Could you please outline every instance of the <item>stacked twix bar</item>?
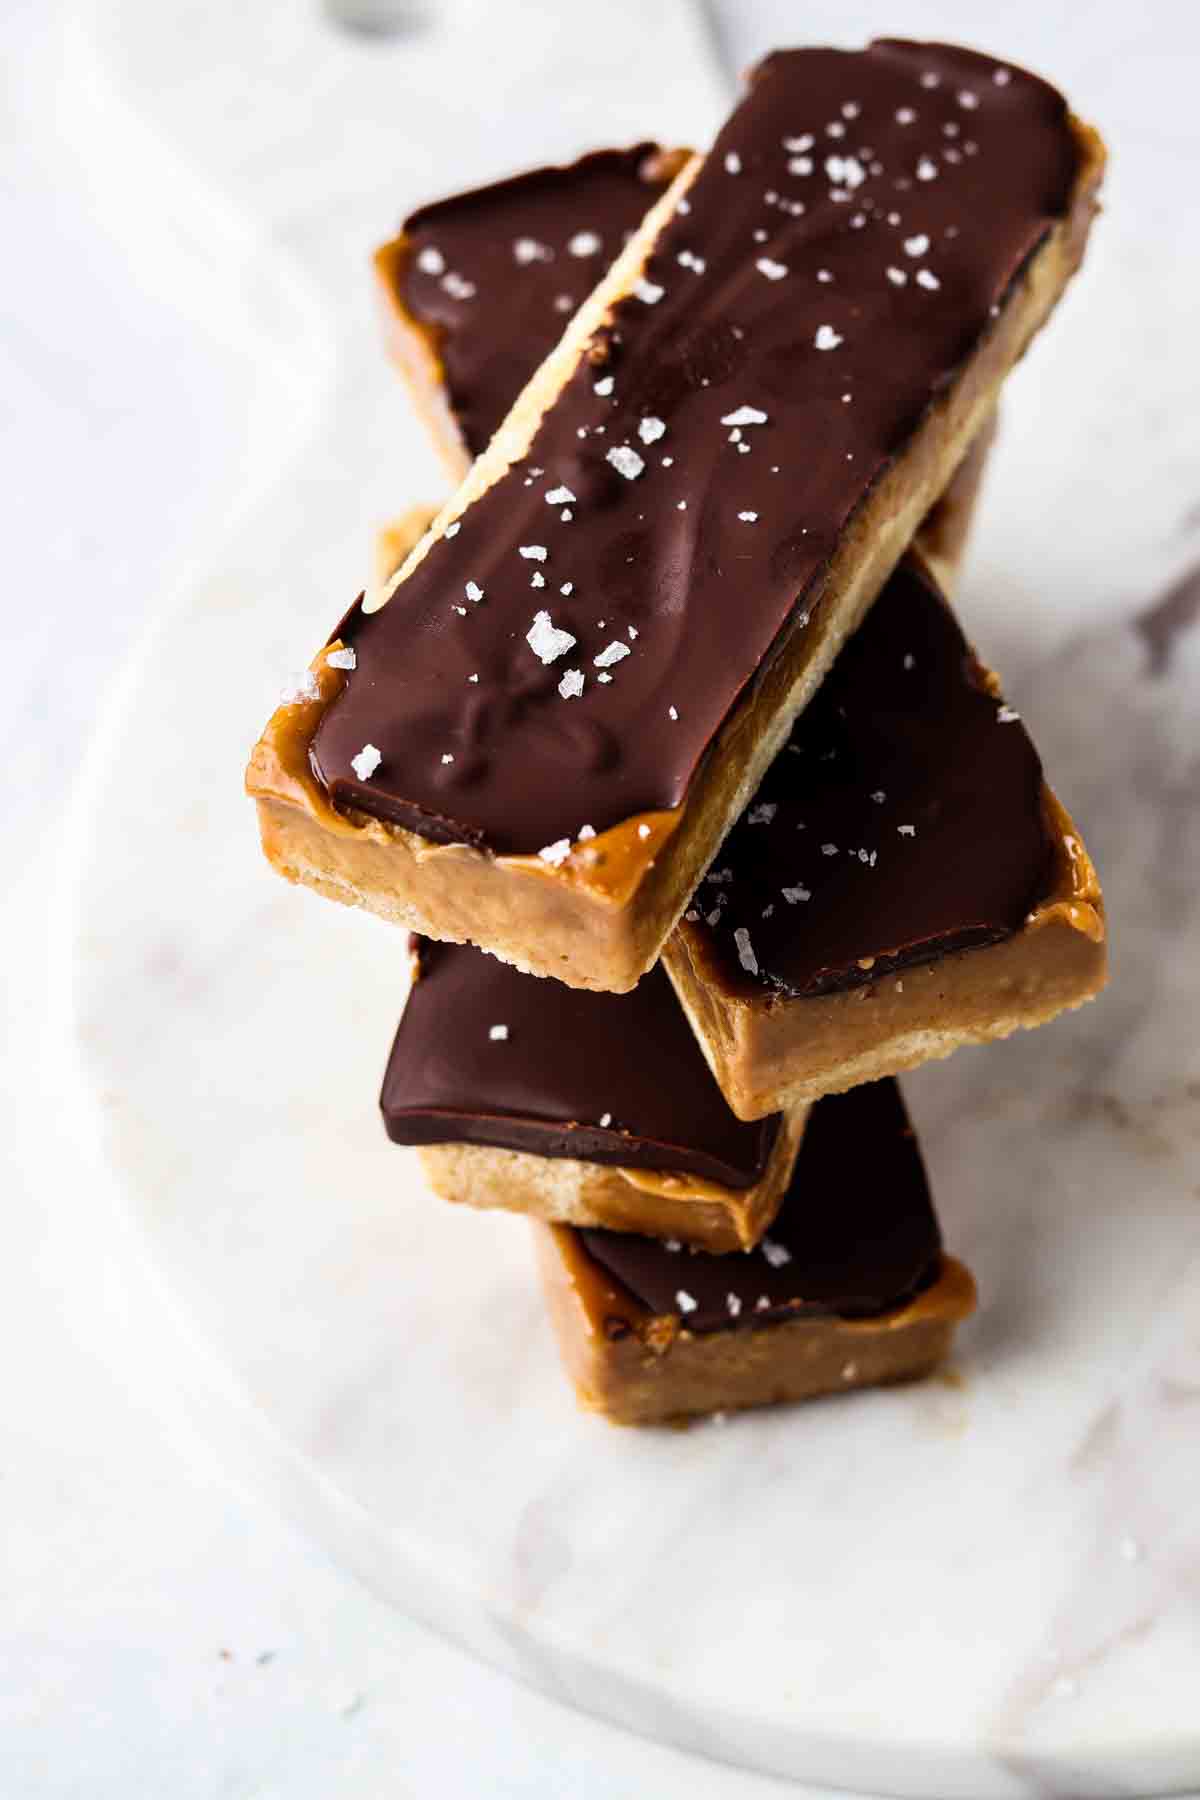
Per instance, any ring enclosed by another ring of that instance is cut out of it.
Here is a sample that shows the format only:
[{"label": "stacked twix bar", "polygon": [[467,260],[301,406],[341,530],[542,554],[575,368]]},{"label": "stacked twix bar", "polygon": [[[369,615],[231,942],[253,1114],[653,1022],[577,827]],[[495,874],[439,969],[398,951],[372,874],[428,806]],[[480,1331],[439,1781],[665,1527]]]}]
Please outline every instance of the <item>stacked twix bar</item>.
[{"label": "stacked twix bar", "polygon": [[285,876],[414,932],[412,989],[383,1082],[388,1135],[421,1148],[431,1185],[448,1199],[529,1214],[563,1355],[583,1402],[622,1422],[656,1421],[912,1377],[934,1366],[975,1299],[970,1273],[945,1253],[895,1074],[953,1050],[1039,1024],[1095,995],[1105,980],[1105,919],[1096,875],[1023,727],[946,605],[1004,380],[1078,267],[1096,205],[1104,149],[1053,88],[1024,71],[957,47],[882,40],[857,53],[813,48],[767,57],[706,157],[644,145],[594,154],[423,208],[378,256],[392,347],[460,485],[441,511],[413,514],[389,534],[387,579],[349,612],[268,724],[248,770],[267,858]]}]

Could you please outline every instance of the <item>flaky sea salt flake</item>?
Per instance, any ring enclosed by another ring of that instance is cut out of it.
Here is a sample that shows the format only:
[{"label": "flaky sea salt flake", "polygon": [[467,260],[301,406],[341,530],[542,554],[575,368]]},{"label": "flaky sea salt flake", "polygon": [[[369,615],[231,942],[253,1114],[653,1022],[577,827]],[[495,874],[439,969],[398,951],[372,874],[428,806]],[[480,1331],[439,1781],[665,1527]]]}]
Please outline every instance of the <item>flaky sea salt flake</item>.
[{"label": "flaky sea salt flake", "polygon": [[494,1024],[489,1027],[488,1035],[490,1041],[497,1042],[507,1041],[509,1034],[509,1028],[507,1024]]},{"label": "flaky sea salt flake", "polygon": [[830,351],[836,349],[844,342],[844,338],[836,332],[830,324],[822,324],[817,330],[814,340],[814,347],[820,351]]},{"label": "flaky sea salt flake", "polygon": [[575,645],[576,639],[571,633],[554,626],[548,611],[540,611],[535,615],[533,623],[525,636],[530,647],[543,663],[548,665]]},{"label": "flaky sea salt flake", "polygon": [[585,678],[583,671],[576,669],[569,669],[564,674],[558,685],[558,693],[564,699],[581,696],[584,690]]},{"label": "flaky sea salt flake", "polygon": [[627,480],[633,480],[640,476],[645,467],[644,459],[630,446],[623,445],[610,448],[606,454],[606,461],[612,466]]},{"label": "flaky sea salt flake", "polygon": [[602,247],[602,241],[598,234],[593,231],[584,230],[576,233],[568,240],[567,249],[570,254],[577,257],[585,257],[596,254]]},{"label": "flaky sea salt flake", "polygon": [[655,305],[662,299],[665,291],[663,287],[643,277],[634,284],[633,291],[634,295],[646,305]]},{"label": "flaky sea salt flake", "polygon": [[825,166],[826,173],[831,181],[852,191],[861,185],[867,179],[867,171],[855,156],[832,156],[826,157]]},{"label": "flaky sea salt flake", "polygon": [[441,252],[431,245],[420,251],[417,258],[417,267],[424,273],[434,276],[438,276],[444,273],[446,265],[444,257]]},{"label": "flaky sea salt flake", "polygon": [[351,767],[357,779],[361,782],[367,781],[378,769],[383,759],[380,750],[372,744],[368,743],[351,760]]},{"label": "flaky sea salt flake", "polygon": [[764,257],[757,260],[756,265],[757,270],[767,278],[773,281],[782,280],[789,272],[787,266],[770,258]]},{"label": "flaky sea salt flake", "polygon": [[554,506],[564,506],[575,502],[576,496],[565,484],[548,491],[544,497],[547,504]]},{"label": "flaky sea salt flake", "polygon": [[740,964],[749,974],[756,975],[759,971],[759,966],[751,944],[748,930],[744,927],[737,927],[734,932],[734,939]]},{"label": "flaky sea salt flake", "polygon": [[769,1265],[773,1268],[779,1268],[788,1264],[792,1259],[791,1252],[784,1246],[765,1236],[761,1241],[762,1252]]},{"label": "flaky sea salt flake", "polygon": [[538,851],[539,858],[552,866],[558,867],[565,861],[571,850],[571,841],[567,838],[562,838],[549,845],[542,848]]}]

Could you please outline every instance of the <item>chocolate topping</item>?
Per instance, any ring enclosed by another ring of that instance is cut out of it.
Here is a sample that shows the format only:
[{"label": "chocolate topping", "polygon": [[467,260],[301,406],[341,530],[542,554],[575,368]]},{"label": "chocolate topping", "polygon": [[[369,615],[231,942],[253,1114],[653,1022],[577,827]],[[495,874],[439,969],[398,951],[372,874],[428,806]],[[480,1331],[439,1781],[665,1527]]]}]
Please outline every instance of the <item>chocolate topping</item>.
[{"label": "chocolate topping", "polygon": [[735,1189],[749,1188],[762,1177],[779,1129],[779,1115],[750,1125],[737,1120],[723,1099],[660,966],[653,969],[629,995],[615,995],[579,990],[522,973],[476,949],[420,941],[418,977],[397,1031],[384,1079],[381,1104],[388,1136],[404,1144],[464,1142],[640,1169],[686,1172]]},{"label": "chocolate topping", "polygon": [[644,143],[627,150],[601,149],[567,166],[542,168],[423,207],[406,221],[401,298],[410,316],[434,331],[449,405],[472,457],[484,449],[515,398],[561,337],[567,319],[596,285],[678,168],[655,145]]},{"label": "chocolate topping", "polygon": [[[680,802],[711,741],[781,634],[817,602],[826,564],[854,510],[988,329],[994,310],[1069,199],[1078,156],[1062,97],[1038,79],[962,49],[884,42],[858,54],[824,49],[781,53],[766,60],[651,255],[637,293],[618,304],[595,360],[584,359],[542,421],[527,456],[466,511],[454,536],[436,544],[380,612],[352,614],[344,629],[358,663],[313,739],[313,769],[337,802],[435,837],[525,853]],[[351,761],[370,742],[383,758],[367,781],[355,776]]]},{"label": "chocolate topping", "polygon": [[867,983],[889,972],[960,949],[996,941],[1016,931],[1048,888],[1053,850],[1043,813],[1041,760],[1014,710],[992,694],[952,613],[916,557],[900,565],[862,626],[848,643],[727,840],[687,912],[687,923],[719,957],[728,981],[739,987],[767,985],[790,995],[812,995]]},{"label": "chocolate topping", "polygon": [[591,1258],[626,1289],[633,1307],[655,1316],[680,1315],[685,1329],[697,1333],[768,1324],[803,1315],[869,1316],[893,1309],[930,1284],[939,1267],[941,1240],[917,1143],[895,1081],[888,1079],[820,1100],[810,1114],[791,1185],[769,1234],[755,1250],[722,1255],[687,1249],[671,1251],[660,1241],[632,1234],[586,1229],[578,1234]]}]

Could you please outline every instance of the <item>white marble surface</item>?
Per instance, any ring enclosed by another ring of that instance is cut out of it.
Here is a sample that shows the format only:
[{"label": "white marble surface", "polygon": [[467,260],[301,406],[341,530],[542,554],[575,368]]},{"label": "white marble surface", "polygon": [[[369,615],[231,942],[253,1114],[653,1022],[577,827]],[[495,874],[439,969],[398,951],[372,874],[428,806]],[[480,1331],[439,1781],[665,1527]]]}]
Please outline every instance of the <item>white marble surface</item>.
[{"label": "white marble surface", "polygon": [[[1148,1793],[1197,1785],[1196,1355],[1195,910],[1195,635],[1153,683],[1126,618],[1197,560],[1189,289],[1197,263],[1179,173],[1197,144],[1183,100],[1185,62],[1155,49],[1154,10],[1099,17],[1099,47],[1022,12],[1006,45],[1051,67],[1122,142],[1112,215],[1066,323],[1019,379],[966,604],[1103,861],[1120,931],[1117,987],[1101,1009],[1024,1044],[964,1058],[913,1083],[951,1239],[978,1267],[988,1307],[968,1340],[963,1389],[935,1388],[664,1440],[614,1434],[569,1412],[511,1221],[460,1220],[406,1185],[404,1159],[375,1139],[370,1098],[397,1001],[379,980],[387,933],[260,878],[235,784],[248,726],[325,617],[370,519],[393,504],[386,450],[429,479],[429,462],[347,329],[361,326],[342,268],[347,247],[378,233],[355,174],[362,142],[325,157],[341,207],[338,243],[264,165],[252,112],[279,67],[272,104],[320,107],[275,8],[273,32],[247,35],[246,84],[167,81],[169,31],[121,33],[118,92],[159,71],[148,118],[179,160],[123,134],[111,89],[91,92],[107,153],[121,156],[146,246],[154,194],[189,183],[171,283],[250,353],[268,334],[273,357],[254,357],[261,434],[244,448],[246,478],[261,487],[280,478],[279,412],[295,455],[286,479],[213,554],[123,690],[74,821],[79,1020],[86,1072],[104,1108],[108,1154],[164,1289],[155,1361],[185,1377],[232,1460],[387,1593],[550,1689],[655,1734],[758,1766],[909,1793]],[[204,171],[227,197],[198,205],[194,171],[216,108],[229,161]],[[446,1334],[426,1269],[453,1283],[474,1326]],[[846,39],[884,22],[846,6],[804,28]],[[493,168],[497,122],[482,119],[479,154],[455,175]],[[265,202],[271,249],[227,198]],[[768,9],[726,12],[746,52]],[[166,880],[149,892],[139,846],[151,831]],[[116,754],[148,773],[136,792],[105,777]],[[188,768],[196,801],[183,815],[169,802],[176,768]],[[570,110],[553,107],[546,147],[569,148]],[[101,795],[114,828],[98,846],[85,841]],[[264,1052],[306,1042],[307,1067]],[[163,239],[179,236],[180,210],[162,207]],[[339,975],[327,994],[311,978],[324,963]]]}]

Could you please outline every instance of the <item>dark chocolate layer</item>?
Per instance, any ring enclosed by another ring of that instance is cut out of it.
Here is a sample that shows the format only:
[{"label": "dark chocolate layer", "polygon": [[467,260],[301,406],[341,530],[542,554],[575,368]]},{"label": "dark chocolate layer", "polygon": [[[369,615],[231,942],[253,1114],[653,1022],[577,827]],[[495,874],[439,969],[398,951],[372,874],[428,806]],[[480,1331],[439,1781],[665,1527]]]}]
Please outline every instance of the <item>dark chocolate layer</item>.
[{"label": "dark chocolate layer", "polygon": [[570,165],[541,168],[423,207],[403,225],[408,245],[400,296],[409,315],[435,332],[449,405],[472,457],[484,449],[516,397],[562,335],[566,321],[597,284],[669,180],[673,168],[656,145],[644,143],[627,150],[599,149]]},{"label": "dark chocolate layer", "polygon": [[638,1235],[588,1229],[578,1233],[589,1255],[651,1315],[677,1314],[690,1332],[707,1332],[767,1324],[805,1315],[871,1316],[894,1308],[928,1285],[937,1272],[942,1244],[918,1146],[896,1083],[888,1079],[820,1100],[810,1114],[790,1188],[768,1236],[752,1251],[720,1255],[689,1249],[669,1250],[664,1243]]},{"label": "dark chocolate layer", "polygon": [[[640,293],[617,306],[601,362],[582,364],[542,422],[526,459],[491,487],[377,614],[352,613],[344,629],[358,664],[317,730],[312,765],[335,800],[439,839],[528,853],[681,801],[710,743],[786,626],[818,601],[825,566],[851,515],[988,328],[994,310],[1069,199],[1078,156],[1062,98],[1042,81],[963,50],[887,42],[860,53],[818,50],[781,53],[764,62],[650,261]],[[547,664],[526,639],[539,611],[576,641]],[[359,780],[351,761],[369,742],[383,755],[374,774]]]},{"label": "dark chocolate layer", "polygon": [[778,1133],[779,1115],[753,1124],[741,1123],[727,1107],[660,966],[652,970],[631,994],[615,995],[579,990],[524,974],[475,949],[420,941],[420,968],[394,1041],[380,1097],[385,1126],[393,1141],[408,1144],[463,1142],[632,1168],[687,1172],[738,1190],[748,1188],[762,1177]]},{"label": "dark chocolate layer", "polygon": [[915,557],[901,564],[858,632],[851,638],[723,847],[686,916],[714,947],[733,986],[767,985],[791,995],[813,995],[872,981],[889,972],[957,950],[1000,940],[1019,928],[1048,886],[1052,850],[1043,813],[1041,760],[1014,710],[991,694],[954,616]]}]

